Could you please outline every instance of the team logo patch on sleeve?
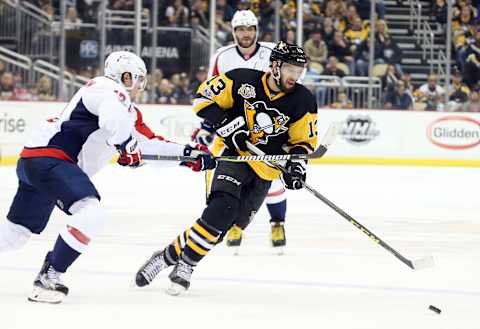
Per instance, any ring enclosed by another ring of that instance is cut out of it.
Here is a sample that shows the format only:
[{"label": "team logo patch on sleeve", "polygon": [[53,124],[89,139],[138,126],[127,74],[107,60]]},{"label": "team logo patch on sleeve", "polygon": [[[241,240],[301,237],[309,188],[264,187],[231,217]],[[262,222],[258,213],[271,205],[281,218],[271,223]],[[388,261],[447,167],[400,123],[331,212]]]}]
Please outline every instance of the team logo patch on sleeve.
[{"label": "team logo patch on sleeve", "polygon": [[245,99],[255,98],[256,96],[255,88],[252,85],[248,84],[242,84],[240,88],[238,90],[238,94]]},{"label": "team logo patch on sleeve", "polygon": [[250,131],[250,139],[253,144],[267,144],[270,137],[279,135],[288,131],[286,124],[290,119],[289,117],[274,108],[270,108],[262,101],[251,103],[245,100],[244,105],[245,115],[247,119],[247,124]]}]

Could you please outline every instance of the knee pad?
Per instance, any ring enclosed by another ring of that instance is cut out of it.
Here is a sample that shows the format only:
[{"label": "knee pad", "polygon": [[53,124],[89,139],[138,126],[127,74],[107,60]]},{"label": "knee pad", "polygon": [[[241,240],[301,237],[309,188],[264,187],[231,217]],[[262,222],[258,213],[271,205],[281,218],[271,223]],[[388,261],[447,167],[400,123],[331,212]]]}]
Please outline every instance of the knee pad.
[{"label": "knee pad", "polygon": [[31,236],[31,231],[25,227],[11,222],[7,220],[0,224],[0,252],[7,251],[13,251],[21,248],[27,243]]},{"label": "knee pad", "polygon": [[61,230],[60,235],[69,246],[80,253],[84,252],[91,240],[101,233],[104,226],[106,214],[99,201],[97,198],[89,197],[76,202],[70,207],[69,212],[73,214],[69,219],[67,225]]},{"label": "knee pad", "polygon": [[209,225],[217,230],[222,232],[228,229],[236,219],[238,212],[240,204],[240,200],[236,198],[232,195],[228,193],[224,192],[213,192],[211,196],[210,195],[210,200],[202,215],[202,220]]},{"label": "knee pad", "polygon": [[273,204],[282,202],[286,200],[287,196],[286,191],[280,179],[279,179],[272,181],[272,183],[269,190],[265,200],[266,204]]}]

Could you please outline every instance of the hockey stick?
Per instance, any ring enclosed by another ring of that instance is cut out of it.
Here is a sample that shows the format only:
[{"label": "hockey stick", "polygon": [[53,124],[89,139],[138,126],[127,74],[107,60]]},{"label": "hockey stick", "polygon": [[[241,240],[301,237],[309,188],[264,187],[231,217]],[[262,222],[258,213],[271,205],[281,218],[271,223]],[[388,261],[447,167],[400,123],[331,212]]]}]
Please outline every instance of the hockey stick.
[{"label": "hockey stick", "polygon": [[[275,161],[298,160],[306,160],[319,158],[323,156],[334,139],[338,130],[338,124],[334,123],[329,127],[322,140],[319,147],[313,152],[309,154],[295,154],[273,155],[265,155],[267,154],[259,155],[237,156],[218,156],[214,157],[216,161],[243,162],[246,161]],[[147,160],[172,161],[195,161],[197,157],[174,155],[156,155],[142,154],[142,159]]]},{"label": "hockey stick", "polygon": [[[428,268],[434,266],[434,262],[433,257],[429,256],[419,259],[413,260],[409,260],[368,229],[352,217],[305,182],[303,180],[302,184],[305,189],[319,199],[349,222],[359,229],[363,233],[369,237],[373,241],[381,246],[392,254],[401,261],[412,269],[417,270]],[[288,173],[287,169],[277,161],[272,161],[271,163],[284,173]],[[257,154],[261,154],[262,151],[247,141],[247,145],[251,151]]]}]

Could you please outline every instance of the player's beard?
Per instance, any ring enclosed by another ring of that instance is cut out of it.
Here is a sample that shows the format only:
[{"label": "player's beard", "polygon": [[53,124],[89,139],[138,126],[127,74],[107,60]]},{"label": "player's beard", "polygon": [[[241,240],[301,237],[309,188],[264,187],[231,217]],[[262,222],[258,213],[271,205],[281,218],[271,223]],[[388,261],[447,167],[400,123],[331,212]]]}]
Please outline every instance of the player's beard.
[{"label": "player's beard", "polygon": [[238,45],[239,47],[243,48],[247,48],[251,47],[254,43],[255,39],[254,38],[246,37],[245,39],[245,37],[241,39],[237,39]]},{"label": "player's beard", "polygon": [[295,88],[295,80],[291,85],[286,83],[288,82],[283,78],[283,76],[280,80],[280,86],[278,86],[281,91],[285,93],[289,93],[293,91]]}]

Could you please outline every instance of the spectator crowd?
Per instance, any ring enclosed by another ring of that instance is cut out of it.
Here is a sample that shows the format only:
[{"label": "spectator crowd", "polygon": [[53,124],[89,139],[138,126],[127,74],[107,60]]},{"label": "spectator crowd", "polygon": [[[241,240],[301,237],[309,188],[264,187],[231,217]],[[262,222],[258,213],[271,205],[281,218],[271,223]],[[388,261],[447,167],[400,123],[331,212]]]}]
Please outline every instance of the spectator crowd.
[{"label": "spectator crowd", "polygon": [[[473,0],[456,0],[454,6],[453,32],[452,39],[456,64],[452,72],[451,90],[445,90],[442,79],[431,73],[426,83],[418,86],[412,84],[411,74],[401,64],[402,50],[389,32],[384,0],[377,0],[376,10],[378,18],[375,22],[374,49],[375,75],[382,80],[382,104],[385,109],[448,111],[479,111],[480,47],[480,29],[477,2]],[[369,72],[370,32],[370,0],[306,0],[303,7],[304,21],[304,48],[310,60],[303,83],[321,85],[323,76],[332,76],[340,78],[347,76],[367,77]],[[150,86],[154,92],[147,93],[141,101],[165,104],[190,104],[192,96],[198,86],[207,76],[207,68],[201,65],[192,72],[185,71],[166,76],[160,67],[150,74]],[[260,41],[273,41],[276,0],[217,0],[215,18],[217,40],[224,45],[233,42],[230,22],[236,10],[251,9],[259,18]],[[161,26],[200,28],[209,28],[209,0],[162,0],[156,14]],[[53,99],[52,81],[46,76],[40,78],[34,87],[27,89],[23,83],[20,75],[5,71],[5,65],[0,62],[0,99],[29,99],[48,100]],[[67,11],[67,29],[74,29],[81,23],[96,23],[100,0],[75,0]],[[280,12],[281,39],[295,44],[296,16],[296,0],[282,0]],[[329,92],[317,87],[316,91],[320,106],[336,108],[352,108],[358,106],[348,98],[346,91],[340,88],[333,99],[326,101],[325,94]],[[432,0],[431,11],[436,22],[438,31],[446,32],[446,0]],[[33,0],[29,1],[54,17],[58,14],[59,0]],[[134,10],[134,0],[110,0],[108,6],[115,10]],[[143,0],[143,6],[151,17],[152,0]],[[80,73],[92,76],[96,73],[92,70]],[[448,103],[444,101],[447,92]]]}]

